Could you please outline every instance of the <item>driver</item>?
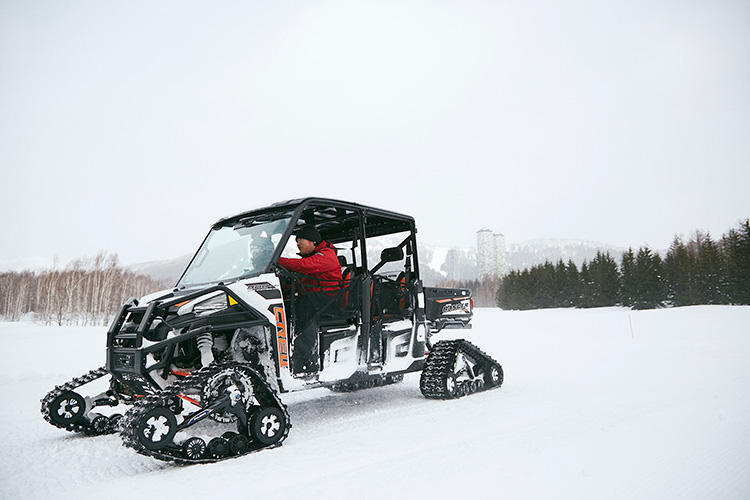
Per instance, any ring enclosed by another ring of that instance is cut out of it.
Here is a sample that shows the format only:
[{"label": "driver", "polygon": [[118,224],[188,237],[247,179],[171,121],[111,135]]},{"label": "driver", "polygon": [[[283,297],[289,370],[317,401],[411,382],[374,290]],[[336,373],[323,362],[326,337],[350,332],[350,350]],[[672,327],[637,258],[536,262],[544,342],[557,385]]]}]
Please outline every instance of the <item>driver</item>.
[{"label": "driver", "polygon": [[322,308],[331,305],[332,294],[340,289],[342,280],[341,267],[333,245],[323,240],[320,234],[314,226],[304,226],[294,234],[301,259],[279,257],[278,264],[289,271],[307,275],[302,281],[308,293],[300,296],[295,304],[295,329],[294,352],[292,359],[294,373],[316,373],[319,369],[319,360],[317,342],[317,334],[318,326],[315,320],[315,313]]},{"label": "driver", "polygon": [[278,264],[288,270],[309,276],[314,279],[302,280],[307,286],[305,287],[308,292],[332,291],[338,290],[342,279],[341,266],[338,260],[335,247],[331,244],[323,240],[320,234],[314,226],[304,226],[295,233],[297,245],[301,259],[279,257]]}]

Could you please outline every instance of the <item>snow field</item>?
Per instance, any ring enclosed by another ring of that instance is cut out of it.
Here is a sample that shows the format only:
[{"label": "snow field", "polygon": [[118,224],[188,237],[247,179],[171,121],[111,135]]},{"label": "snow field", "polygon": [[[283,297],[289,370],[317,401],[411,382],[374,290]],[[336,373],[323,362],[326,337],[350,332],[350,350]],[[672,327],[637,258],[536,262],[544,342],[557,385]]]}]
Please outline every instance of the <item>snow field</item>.
[{"label": "snow field", "polygon": [[418,389],[418,374],[407,375],[401,384],[341,395],[321,389],[282,396],[290,411],[293,427],[283,447],[212,465],[179,467],[149,459],[121,446],[119,436],[79,437],[48,425],[39,414],[39,399],[57,384],[104,364],[104,328],[60,328],[26,324],[0,323],[4,357],[0,372],[0,423],[5,431],[5,453],[0,454],[0,498],[200,498],[225,494],[247,498],[574,498],[713,498],[750,498],[750,373],[750,307],[700,306],[684,308],[633,312],[620,308],[524,311],[477,310],[472,330],[442,332],[437,338],[465,337],[502,362],[507,377],[502,388],[453,401],[424,400]]}]

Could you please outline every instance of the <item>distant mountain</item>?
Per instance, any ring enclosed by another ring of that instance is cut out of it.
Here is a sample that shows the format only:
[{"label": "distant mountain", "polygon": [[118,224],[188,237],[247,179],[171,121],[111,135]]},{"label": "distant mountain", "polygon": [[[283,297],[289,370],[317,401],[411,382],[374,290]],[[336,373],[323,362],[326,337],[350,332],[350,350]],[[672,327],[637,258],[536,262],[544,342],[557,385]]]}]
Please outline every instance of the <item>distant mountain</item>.
[{"label": "distant mountain", "polygon": [[55,262],[46,258],[36,256],[38,257],[30,257],[0,261],[0,272],[19,272],[28,270],[33,271],[41,269],[48,269],[54,266]]},{"label": "distant mountain", "polygon": [[425,286],[436,286],[441,282],[447,280],[474,279],[476,272],[476,251],[472,248],[458,248],[436,247],[430,245],[418,244],[418,252],[421,277]]},{"label": "distant mountain", "polygon": [[430,269],[439,274],[441,280],[471,280],[476,279],[478,273],[476,252],[475,248],[456,247],[458,248],[434,247],[427,245],[420,245],[419,249],[421,262],[425,262],[425,254],[428,256],[427,263]]},{"label": "distant mountain", "polygon": [[194,254],[187,254],[171,259],[152,261],[130,265],[126,267],[136,273],[149,276],[154,279],[167,282],[171,285],[175,285],[184,271]]},{"label": "distant mountain", "polygon": [[570,259],[580,268],[584,260],[591,261],[598,251],[609,252],[614,259],[619,262],[626,249],[595,241],[568,239],[535,239],[508,245],[508,262],[510,270],[522,270],[543,263],[547,260],[555,263],[561,259],[567,263]]}]

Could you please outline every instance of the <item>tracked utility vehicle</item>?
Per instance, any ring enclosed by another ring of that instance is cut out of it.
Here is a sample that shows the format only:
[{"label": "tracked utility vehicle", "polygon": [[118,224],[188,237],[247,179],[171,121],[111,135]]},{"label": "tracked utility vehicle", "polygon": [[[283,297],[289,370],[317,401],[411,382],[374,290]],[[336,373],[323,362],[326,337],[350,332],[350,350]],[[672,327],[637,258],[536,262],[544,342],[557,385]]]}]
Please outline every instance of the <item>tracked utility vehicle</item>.
[{"label": "tracked utility vehicle", "polygon": [[[430,337],[443,328],[470,328],[474,302],[468,289],[424,288],[420,278],[415,225],[413,217],[348,202],[317,198],[291,200],[221,220],[215,223],[174,288],[127,301],[120,309],[106,334],[106,365],[53,389],[42,401],[41,414],[54,426],[91,435],[119,432],[125,445],[144,455],[179,463],[206,463],[233,457],[280,445],[291,429],[290,417],[279,393],[318,387],[349,391],[399,382],[406,373],[421,371],[420,389],[427,398],[449,399],[500,386],[504,378],[501,365],[464,339],[431,343]],[[324,240],[335,245],[342,270],[340,283],[312,286],[313,278],[288,271],[278,265],[279,256],[295,257],[295,230],[308,224],[316,227]],[[315,327],[318,370],[295,372],[295,333],[311,324]],[[307,325],[297,324],[296,306],[309,293],[323,293],[324,300]]]}]

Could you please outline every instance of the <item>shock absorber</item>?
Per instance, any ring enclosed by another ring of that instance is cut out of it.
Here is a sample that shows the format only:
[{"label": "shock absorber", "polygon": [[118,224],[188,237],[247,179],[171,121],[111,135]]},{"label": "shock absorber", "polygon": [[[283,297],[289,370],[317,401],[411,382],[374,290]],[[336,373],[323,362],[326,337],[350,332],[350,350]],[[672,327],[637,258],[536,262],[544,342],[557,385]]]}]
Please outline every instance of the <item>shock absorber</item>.
[{"label": "shock absorber", "polygon": [[210,332],[206,332],[197,336],[196,340],[201,359],[201,364],[204,368],[214,362],[214,358],[212,350],[213,344],[213,337]]}]

